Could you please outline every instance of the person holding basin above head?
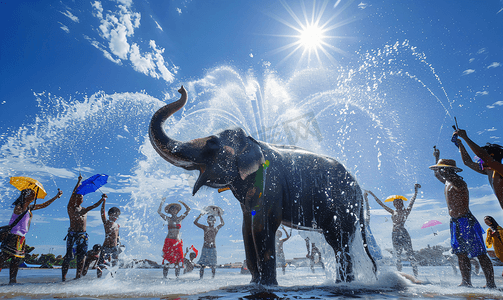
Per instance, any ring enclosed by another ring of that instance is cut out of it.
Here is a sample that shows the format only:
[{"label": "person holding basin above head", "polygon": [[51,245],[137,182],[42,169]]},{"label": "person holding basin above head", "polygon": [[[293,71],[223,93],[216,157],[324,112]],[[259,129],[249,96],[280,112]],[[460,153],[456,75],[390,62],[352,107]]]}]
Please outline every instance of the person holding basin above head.
[{"label": "person holding basin above head", "polygon": [[[223,211],[219,207],[215,206],[210,206],[205,208],[205,212],[203,212],[198,216],[194,222],[196,226],[204,230],[204,242],[203,247],[201,252],[201,256],[198,263],[201,267],[200,272],[200,279],[202,279],[204,274],[204,270],[206,266],[211,267],[212,273],[212,278],[214,278],[216,271],[217,260],[216,241],[216,236],[219,230],[225,225],[224,221],[222,217]],[[211,212],[210,213],[207,218],[208,227],[199,223],[199,219],[207,212]],[[216,220],[215,213],[220,219],[220,224],[215,227]]]},{"label": "person holding basin above head", "polygon": [[[25,236],[29,229],[32,216],[32,211],[41,209],[48,206],[57,199],[61,197],[62,193],[59,189],[57,195],[51,199],[41,204],[36,204],[30,205],[36,198],[45,198],[45,191],[43,191],[43,197],[41,195],[42,186],[37,182],[40,186],[36,187],[23,189],[17,200],[13,203],[14,209],[8,225],[12,225],[7,237],[2,241],[0,257],[0,271],[5,262],[10,258],[9,277],[9,283],[13,284],[17,283],[17,275],[20,261],[25,257]],[[15,178],[25,178],[23,177],[12,177]]]},{"label": "person holding basin above head", "polygon": [[491,288],[496,288],[494,280],[494,273],[493,266],[488,256],[483,238],[483,231],[478,221],[472,214],[469,208],[469,191],[466,182],[457,173],[463,171],[456,166],[455,160],[449,159],[439,159],[440,151],[434,146],[434,154],[437,164],[429,167],[434,172],[436,178],[445,185],[444,189],[444,193],[449,214],[451,218],[450,224],[452,252],[457,255],[459,267],[462,278],[461,286],[472,286],[471,281],[471,268],[470,259],[475,257],[478,259],[486,279],[486,287]]},{"label": "person holding basin above head", "polygon": [[[487,145],[482,147],[479,146],[468,137],[466,131],[459,128],[458,130],[454,132],[452,140],[455,141],[455,145],[458,146],[463,161],[466,166],[479,173],[487,176],[490,184],[502,208],[503,208],[503,166],[502,162],[503,156],[503,147],[499,145],[487,143]],[[457,138],[459,136],[464,140],[476,156],[475,158],[475,162],[471,159],[461,140]]]},{"label": "person holding basin above head", "polygon": [[[189,213],[191,209],[182,201],[178,201],[185,206],[186,210],[184,214],[179,216],[177,215],[181,210],[181,205],[177,203],[168,204],[164,209],[166,214],[162,214],[162,207],[166,199],[167,198],[163,198],[158,209],[158,213],[164,220],[168,222],[168,233],[165,240],[162,252],[163,262],[163,277],[167,279],[169,268],[174,267],[176,276],[178,279],[183,262],[183,242],[180,237],[181,222]],[[170,218],[167,214],[171,214]]]},{"label": "person holding basin above head", "polygon": [[409,234],[404,225],[411,211],[418,193],[418,190],[422,185],[415,183],[415,192],[410,201],[408,207],[404,209],[403,201],[407,201],[407,198],[398,195],[394,195],[387,198],[385,202],[392,202],[396,209],[396,210],[391,209],[378,199],[374,193],[370,191],[364,191],[365,200],[368,202],[368,194],[371,194],[375,198],[376,202],[392,215],[393,226],[392,235],[392,239],[395,258],[396,256],[396,263],[397,269],[400,273],[402,269],[401,259],[400,259],[402,251],[405,250],[412,266],[414,275],[416,278],[418,275],[418,271],[417,262],[414,255],[411,239]]},{"label": "person holding basin above head", "polygon": [[62,265],[62,281],[66,281],[66,276],[69,269],[70,261],[74,258],[73,247],[76,244],[76,253],[75,253],[77,261],[76,279],[81,277],[82,272],[84,268],[84,261],[88,248],[88,235],[86,231],[87,223],[87,213],[91,210],[97,207],[108,197],[104,193],[99,201],[88,207],[82,207],[83,201],[83,195],[78,193],[78,189],[81,184],[82,176],[79,175],[77,183],[68,202],[67,210],[70,221],[70,226],[67,234],[65,238],[66,242],[66,253]]}]

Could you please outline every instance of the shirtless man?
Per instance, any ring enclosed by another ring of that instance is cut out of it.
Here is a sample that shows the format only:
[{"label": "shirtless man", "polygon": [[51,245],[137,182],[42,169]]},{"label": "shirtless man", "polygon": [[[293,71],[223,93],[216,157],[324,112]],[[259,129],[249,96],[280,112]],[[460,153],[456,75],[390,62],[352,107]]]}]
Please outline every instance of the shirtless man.
[{"label": "shirtless man", "polygon": [[77,245],[76,251],[77,261],[76,279],[81,277],[81,273],[84,266],[84,259],[88,249],[88,235],[86,232],[87,212],[99,206],[107,196],[103,194],[101,199],[97,203],[85,208],[80,205],[83,203],[83,195],[77,194],[76,191],[80,184],[83,177],[79,175],[77,183],[73,191],[68,204],[67,209],[70,221],[70,225],[67,236],[65,237],[66,241],[66,252],[62,266],[62,280],[65,281],[69,266],[70,261],[74,258],[73,249],[73,244]]},{"label": "shirtless man", "polygon": [[471,213],[469,207],[469,193],[467,185],[463,178],[456,173],[463,170],[456,167],[456,162],[451,159],[439,159],[440,152],[435,147],[434,154],[437,164],[429,168],[435,171],[436,178],[440,181],[445,184],[444,193],[449,214],[451,217],[450,225],[451,235],[451,245],[453,253],[457,255],[462,281],[461,286],[471,286],[471,269],[470,258],[476,257],[479,261],[486,279],[486,287],[491,288],[496,288],[494,280],[494,272],[492,264],[486,253],[485,243],[483,237],[484,232],[476,219]]},{"label": "shirtless man", "polygon": [[503,164],[501,163],[503,156],[503,148],[499,145],[495,144],[491,144],[481,147],[468,138],[466,131],[459,129],[452,136],[458,136],[464,139],[467,144],[474,153],[479,158],[479,162],[474,162],[470,157],[467,151],[459,139],[456,140],[464,163],[466,166],[479,173],[487,176],[490,184],[496,196],[500,203],[500,205],[503,209]]},{"label": "shirtless man", "polygon": [[221,215],[219,215],[220,220],[220,224],[215,228],[216,219],[214,215],[209,215],[207,218],[208,226],[203,225],[198,222],[200,218],[205,214],[201,213],[194,222],[196,226],[204,230],[204,242],[202,251],[200,259],[198,263],[201,267],[200,272],[200,279],[202,279],[204,274],[204,270],[206,266],[210,266],[212,270],[212,278],[214,278],[216,272],[217,258],[216,244],[215,242],[217,233],[224,225],[224,221]]},{"label": "shirtless man", "polygon": [[110,208],[108,212],[109,219],[107,220],[105,213],[105,208],[106,198],[102,202],[100,214],[104,225],[105,235],[105,240],[102,246],[101,253],[98,260],[97,278],[101,278],[102,274],[102,270],[105,266],[105,259],[110,259],[112,267],[116,265],[120,251],[119,250],[119,225],[115,222],[119,217],[121,212],[119,208],[115,207]]}]

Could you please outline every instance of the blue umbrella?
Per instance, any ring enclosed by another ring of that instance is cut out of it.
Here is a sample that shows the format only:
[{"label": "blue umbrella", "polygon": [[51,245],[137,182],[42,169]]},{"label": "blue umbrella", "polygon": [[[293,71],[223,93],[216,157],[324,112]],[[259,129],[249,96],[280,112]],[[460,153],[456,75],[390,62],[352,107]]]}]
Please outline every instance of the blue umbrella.
[{"label": "blue umbrella", "polygon": [[78,194],[85,195],[89,193],[94,192],[107,183],[108,175],[102,174],[97,174],[93,176],[92,176],[84,181],[82,183],[77,189],[76,192]]}]

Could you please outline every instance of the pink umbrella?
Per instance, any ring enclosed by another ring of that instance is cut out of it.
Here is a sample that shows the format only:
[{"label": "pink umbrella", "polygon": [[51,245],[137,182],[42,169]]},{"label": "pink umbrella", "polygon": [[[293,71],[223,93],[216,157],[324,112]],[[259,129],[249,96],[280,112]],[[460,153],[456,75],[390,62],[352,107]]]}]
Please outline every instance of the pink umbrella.
[{"label": "pink umbrella", "polygon": [[[436,220],[431,220],[426,222],[422,225],[421,229],[427,228],[430,227],[437,225],[442,224],[442,223]],[[432,232],[433,232],[434,236],[438,234],[435,231],[434,233],[432,228]]]},{"label": "pink umbrella", "polygon": [[430,227],[441,224],[443,224],[439,221],[435,220],[431,220],[426,222],[422,225],[421,229],[427,228]]}]

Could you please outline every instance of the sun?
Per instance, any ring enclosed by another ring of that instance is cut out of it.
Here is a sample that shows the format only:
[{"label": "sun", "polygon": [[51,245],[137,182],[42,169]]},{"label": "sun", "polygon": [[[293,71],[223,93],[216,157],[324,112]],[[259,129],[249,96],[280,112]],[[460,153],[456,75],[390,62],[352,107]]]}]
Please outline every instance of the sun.
[{"label": "sun", "polygon": [[323,30],[319,27],[315,25],[309,25],[301,31],[299,37],[299,41],[302,46],[306,49],[313,50],[320,49],[323,45],[323,41],[324,39]]},{"label": "sun", "polygon": [[[270,14],[270,16],[295,31],[295,34],[283,35],[274,35],[294,40],[292,42],[276,49],[272,51],[272,54],[283,52],[287,53],[279,63],[280,64],[300,53],[298,64],[309,67],[320,66],[329,61],[333,64],[338,64],[333,55],[336,53],[347,55],[344,51],[335,46],[334,42],[345,37],[331,35],[338,28],[352,21],[338,19],[342,12],[347,8],[349,4],[339,7],[341,0],[337,0],[331,11],[327,10],[328,1],[324,1],[318,6],[314,0],[310,10],[305,6],[304,1],[300,1],[300,7],[298,12],[295,12],[286,1],[280,0],[281,4],[285,9],[294,21],[286,21],[275,15]],[[324,13],[329,16],[325,18]]]}]

